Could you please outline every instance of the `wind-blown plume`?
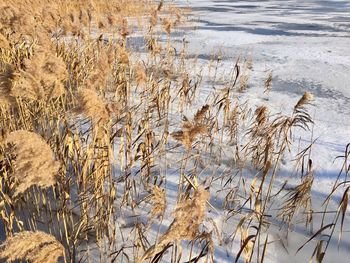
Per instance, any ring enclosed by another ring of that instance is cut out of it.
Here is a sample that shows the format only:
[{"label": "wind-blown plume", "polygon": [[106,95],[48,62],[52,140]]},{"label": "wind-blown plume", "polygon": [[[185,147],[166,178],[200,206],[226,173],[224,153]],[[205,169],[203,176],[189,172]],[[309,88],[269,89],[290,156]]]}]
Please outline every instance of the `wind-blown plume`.
[{"label": "wind-blown plume", "polygon": [[24,192],[29,188],[34,185],[44,188],[50,187],[56,183],[56,176],[60,167],[58,162],[55,160],[53,152],[48,144],[44,140],[42,137],[35,133],[23,130],[19,130],[10,133],[5,140],[5,142],[9,147],[6,149],[12,153],[15,158],[13,162],[13,176],[16,182],[16,186],[14,196]]}]

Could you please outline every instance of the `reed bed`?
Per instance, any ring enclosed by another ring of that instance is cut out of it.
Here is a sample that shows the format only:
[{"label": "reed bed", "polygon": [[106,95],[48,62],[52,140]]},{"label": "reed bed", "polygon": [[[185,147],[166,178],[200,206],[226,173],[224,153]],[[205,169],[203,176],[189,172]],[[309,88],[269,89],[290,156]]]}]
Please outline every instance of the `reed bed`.
[{"label": "reed bed", "polygon": [[[249,87],[249,79],[253,65],[253,58],[237,59],[229,74],[222,74],[220,54],[214,55],[202,71],[197,65],[198,61],[188,56],[186,42],[175,41],[173,32],[180,32],[189,22],[185,20],[190,11],[162,1],[141,0],[135,1],[114,0],[70,1],[3,0],[0,4],[0,220],[7,239],[0,247],[0,258],[9,261],[48,262],[216,262],[215,249],[222,247],[228,249],[238,242],[239,248],[232,251],[237,261],[252,262],[263,262],[273,241],[269,233],[275,219],[290,232],[303,213],[308,215],[301,221],[310,227],[313,221],[311,194],[314,176],[311,157],[312,144],[295,157],[296,170],[300,173],[299,184],[291,189],[278,183],[281,162],[295,146],[295,135],[300,129],[311,133],[313,121],[308,111],[315,99],[311,93],[305,92],[288,114],[273,113],[266,104],[255,108],[240,98]],[[311,242],[315,251],[309,255],[321,263],[334,234],[343,232],[348,202],[350,145],[341,157],[344,161],[332,191],[325,201],[322,223],[305,244],[300,244],[300,249]],[[329,222],[328,212],[331,196],[341,189],[345,189],[337,210]],[[273,89],[273,75],[271,70],[262,86],[262,93],[270,94]],[[208,87],[208,83],[215,86],[204,99],[201,90]]]}]

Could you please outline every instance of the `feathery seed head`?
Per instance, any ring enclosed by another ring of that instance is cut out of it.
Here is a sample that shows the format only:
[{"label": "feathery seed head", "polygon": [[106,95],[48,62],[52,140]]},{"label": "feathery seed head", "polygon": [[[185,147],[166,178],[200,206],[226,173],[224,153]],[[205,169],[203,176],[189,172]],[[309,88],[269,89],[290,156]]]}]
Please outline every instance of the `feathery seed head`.
[{"label": "feathery seed head", "polygon": [[108,122],[110,116],[109,115],[108,108],[105,102],[104,101],[94,90],[84,88],[86,89],[81,89],[78,94],[78,105],[77,112],[81,114],[85,114],[88,117],[92,119],[93,124],[103,123]]},{"label": "feathery seed head", "polygon": [[29,262],[36,263],[40,263],[44,262],[51,263],[56,263],[60,257],[64,257],[64,247],[52,236],[43,232],[39,231],[34,232],[32,231],[24,231],[19,233],[18,233],[13,236],[8,238],[5,242],[0,248],[0,259],[5,259],[10,262],[21,260],[25,260]]},{"label": "feathery seed head", "polygon": [[309,104],[314,100],[314,96],[313,94],[309,92],[305,92],[302,97],[297,103],[294,108],[295,110],[303,108],[305,105]]},{"label": "feathery seed head", "polygon": [[47,100],[61,96],[65,93],[65,89],[63,83],[68,77],[66,66],[62,58],[58,57],[52,52],[41,47],[39,47],[33,58],[25,61],[26,70],[19,73],[19,78],[12,90],[12,94],[15,96],[21,97],[32,100]]},{"label": "feathery seed head", "polygon": [[16,184],[16,188],[14,192],[14,197],[24,192],[29,188],[34,185],[44,188],[52,186],[56,183],[56,176],[60,167],[59,163],[55,159],[54,154],[49,145],[44,140],[42,137],[35,133],[23,130],[19,130],[10,133],[5,140],[5,144],[11,147],[7,150],[11,151],[15,158],[13,162],[13,174]]}]

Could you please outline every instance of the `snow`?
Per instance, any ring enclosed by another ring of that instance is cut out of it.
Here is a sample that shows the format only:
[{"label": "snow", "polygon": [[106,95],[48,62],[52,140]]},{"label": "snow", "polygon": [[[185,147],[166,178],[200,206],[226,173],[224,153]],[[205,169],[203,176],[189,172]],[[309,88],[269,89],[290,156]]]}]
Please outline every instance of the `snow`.
[{"label": "snow", "polygon": [[224,55],[224,63],[231,67],[233,61],[240,55],[252,54],[253,62],[253,69],[248,91],[241,97],[248,98],[253,104],[260,105],[266,103],[265,98],[256,94],[262,94],[263,84],[269,70],[273,72],[272,92],[269,97],[268,105],[277,111],[290,108],[305,91],[311,91],[315,96],[314,111],[312,115],[315,121],[314,138],[317,138],[314,163],[325,176],[330,172],[335,157],[343,153],[345,146],[349,141],[350,135],[350,91],[349,87],[350,79],[350,19],[348,15],[350,11],[350,1],[322,1],[318,0],[308,1],[214,1],[192,0],[181,4],[188,5],[192,10],[192,21],[197,29],[187,32],[186,39],[189,43],[190,52],[194,55],[207,56],[220,50]]},{"label": "snow", "polygon": [[[267,105],[275,112],[288,113],[306,90],[316,95],[314,105],[309,109],[314,121],[311,134],[301,132],[295,135],[295,144],[302,137],[299,150],[308,145],[311,141],[316,139],[312,152],[312,158],[316,176],[312,190],[314,211],[322,211],[322,203],[332,187],[341,167],[341,162],[335,158],[344,154],[346,144],[350,142],[350,73],[350,1],[327,1],[316,0],[304,1],[295,0],[263,1],[192,0],[190,1],[176,1],[177,4],[190,7],[192,11],[190,19],[193,30],[184,32],[188,44],[190,55],[197,56],[202,63],[207,63],[211,55],[221,53],[223,68],[230,69],[238,57],[251,55],[253,59],[253,69],[250,75],[249,87],[244,94],[239,95],[242,101],[247,100],[252,106]],[[296,250],[310,237],[301,228],[289,234],[285,241],[288,252],[282,248],[279,242],[273,242],[274,249],[268,253],[267,262],[306,262],[311,255],[315,246],[308,246],[296,255]],[[332,245],[326,255],[325,262],[347,262],[350,255],[350,234],[346,231],[338,249],[336,240],[332,241]],[[217,247],[217,259],[224,262],[231,262],[239,246],[237,243],[232,249]],[[268,97],[263,92],[263,84],[269,71],[273,72],[272,90]],[[295,179],[287,176],[293,174],[294,168],[292,162],[282,163],[281,169],[292,185]],[[285,238],[279,227],[268,230],[276,239]],[[334,195],[331,205],[333,209],[337,207],[342,191]],[[316,215],[314,220],[315,230],[321,219]],[[208,90],[202,89],[202,94],[209,94]],[[347,227],[350,223],[348,214]],[[222,257],[227,252],[228,258]]]},{"label": "snow", "polygon": [[[312,133],[299,131],[294,137],[294,144],[298,146],[292,149],[290,159],[283,160],[278,172],[274,192],[287,181],[287,188],[300,184],[300,179],[296,176],[294,164],[291,160],[302,149],[315,140],[312,157],[316,176],[312,190],[313,211],[323,212],[322,204],[332,188],[342,162],[334,158],[343,154],[346,144],[350,142],[350,92],[348,88],[350,63],[350,5],[347,1],[295,0],[266,1],[178,0],[174,4],[191,8],[190,20],[188,24],[172,34],[180,49],[184,37],[188,44],[189,57],[198,59],[196,66],[191,65],[192,72],[201,71],[204,76],[208,78],[200,90],[193,108],[185,111],[187,117],[191,118],[196,110],[206,103],[206,99],[213,89],[208,77],[209,71],[206,67],[213,54],[221,54],[222,59],[218,76],[225,76],[233,67],[238,57],[252,56],[253,68],[250,74],[249,86],[246,91],[237,95],[242,103],[246,101],[253,108],[267,104],[273,113],[289,114],[305,91],[312,92],[315,96],[314,106],[308,108],[315,122],[312,127]],[[249,167],[240,172],[228,186],[223,187],[226,172],[231,177],[236,172],[233,162],[233,151],[227,146],[219,164],[204,154],[197,167],[200,183],[216,176],[217,181],[211,184],[211,207],[208,206],[208,219],[204,224],[204,230],[215,232],[214,221],[221,237],[214,235],[215,249],[214,262],[234,262],[240,247],[240,236],[232,237],[241,217],[248,214],[250,207],[236,202],[234,198],[228,205],[242,209],[242,213],[231,217],[222,208],[225,196],[230,187],[239,187],[238,195],[249,190],[250,183],[257,172]],[[293,225],[289,233],[275,213],[282,203],[273,203],[271,209],[270,228],[262,234],[261,241],[268,235],[269,244],[265,262],[306,262],[310,258],[316,243],[312,240],[301,252],[295,253],[320,227],[321,215],[315,213],[312,230],[303,223]],[[175,141],[170,141],[166,153],[161,156],[154,171],[164,179],[167,197],[167,208],[163,220],[153,222],[146,234],[150,246],[156,242],[157,236],[164,233],[173,220],[172,212],[176,206],[181,161],[186,158],[186,150],[174,147]],[[116,242],[128,255],[132,255],[135,237],[135,224],[147,224],[150,208],[149,202],[140,202],[139,206],[132,210],[115,203],[117,227],[121,235]],[[350,255],[349,214],[348,212],[342,242],[338,245],[338,231],[335,232],[325,258],[325,262],[347,262]],[[177,109],[171,109],[169,133],[179,129],[182,121]],[[128,43],[131,47],[142,53],[144,42],[141,36],[129,37]],[[272,90],[268,95],[264,93],[264,82],[269,71],[273,72]],[[339,190],[330,201],[329,209],[333,210],[337,208],[343,189]],[[182,262],[188,259],[190,254],[190,244],[182,242]],[[99,261],[99,251],[90,246],[91,255],[95,256],[95,261]],[[167,251],[161,262],[170,262],[171,253]],[[123,192],[123,182],[118,182],[117,195]],[[140,201],[150,193],[143,191],[136,201]],[[194,163],[189,161],[186,171],[190,172],[194,167]],[[195,245],[192,255],[197,255],[201,251]],[[118,158],[118,142],[114,147],[116,160]],[[121,169],[114,167],[116,177],[121,174]],[[326,215],[326,222],[330,220],[333,214]],[[145,54],[138,54],[138,59],[146,57]],[[160,36],[166,43],[167,36]],[[117,200],[121,200],[123,196],[118,196]],[[225,81],[217,79],[218,83]]]}]

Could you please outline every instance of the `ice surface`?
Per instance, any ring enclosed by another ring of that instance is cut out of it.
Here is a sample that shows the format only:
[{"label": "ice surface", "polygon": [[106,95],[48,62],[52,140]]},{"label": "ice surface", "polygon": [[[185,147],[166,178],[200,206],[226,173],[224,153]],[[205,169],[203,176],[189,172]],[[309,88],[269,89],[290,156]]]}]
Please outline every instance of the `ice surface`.
[{"label": "ice surface", "polygon": [[[312,92],[315,96],[314,106],[310,111],[315,122],[312,136],[301,133],[296,136],[296,140],[302,136],[301,147],[306,145],[316,138],[312,157],[316,174],[313,190],[314,209],[320,208],[323,200],[328,193],[339,171],[340,165],[334,158],[343,154],[346,145],[350,140],[350,1],[330,1],[316,0],[302,1],[296,0],[258,1],[192,0],[175,2],[181,5],[188,6],[192,9],[191,22],[195,30],[186,33],[190,54],[204,60],[209,60],[211,54],[221,52],[225,63],[230,67],[237,57],[251,55],[253,59],[253,70],[247,91],[239,97],[248,99],[251,105],[261,105],[266,104],[276,112],[289,112],[305,91]],[[307,262],[312,252],[311,247],[295,255],[296,250],[306,239],[305,231],[295,231],[288,235],[288,252],[274,242],[275,250],[267,256],[268,262]],[[336,239],[325,257],[325,262],[348,262],[350,254],[350,239],[349,232],[345,232],[343,241],[337,250]],[[272,90],[268,98],[262,94],[264,80],[271,69],[273,73]],[[280,169],[291,175],[293,167],[287,161]],[[275,230],[271,230],[276,239],[281,238],[280,231],[277,226]],[[228,262],[233,259],[222,257],[223,251],[218,254],[218,260]],[[332,202],[335,206],[339,200],[339,196]],[[316,215],[315,222],[319,220]]]},{"label": "ice surface", "polygon": [[189,43],[189,48],[191,53],[200,57],[209,58],[210,54],[221,51],[229,66],[240,55],[252,54],[254,68],[251,76],[250,87],[244,96],[250,99],[255,105],[266,104],[265,99],[260,96],[264,81],[269,70],[273,70],[273,83],[268,105],[278,110],[289,109],[305,91],[311,91],[316,97],[313,115],[315,121],[314,138],[317,138],[314,155],[314,163],[322,176],[333,176],[333,162],[335,157],[343,153],[345,145],[350,142],[350,73],[350,1],[323,1],[319,0],[303,1],[294,0],[290,1],[213,1],[193,0],[179,2],[192,8],[192,20],[196,29],[187,33],[186,39]]}]

